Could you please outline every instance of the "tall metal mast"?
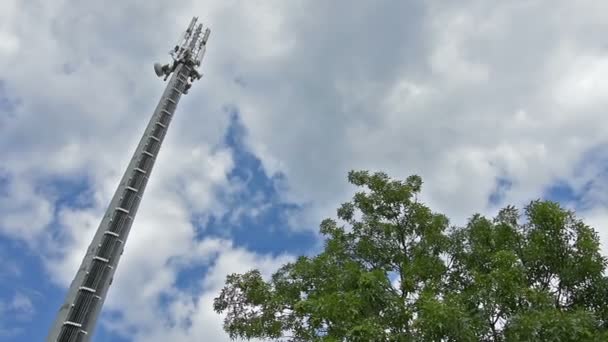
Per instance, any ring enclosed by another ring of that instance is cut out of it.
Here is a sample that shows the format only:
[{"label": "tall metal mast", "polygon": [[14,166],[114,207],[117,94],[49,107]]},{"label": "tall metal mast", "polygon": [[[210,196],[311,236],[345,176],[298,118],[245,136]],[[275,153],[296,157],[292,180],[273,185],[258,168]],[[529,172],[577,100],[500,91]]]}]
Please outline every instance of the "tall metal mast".
[{"label": "tall metal mast", "polygon": [[197,24],[198,17],[194,17],[183,36],[170,53],[172,61],[167,65],[154,64],[156,75],[165,79],[171,77],[120,182],[116,191],[69,289],[64,303],[60,308],[46,342],[86,342],[90,340],[121,255],[157,155],[182,93],[186,94],[193,81],[200,79],[202,75],[197,70],[203,59],[210,31],[207,27],[203,33],[203,24]]}]

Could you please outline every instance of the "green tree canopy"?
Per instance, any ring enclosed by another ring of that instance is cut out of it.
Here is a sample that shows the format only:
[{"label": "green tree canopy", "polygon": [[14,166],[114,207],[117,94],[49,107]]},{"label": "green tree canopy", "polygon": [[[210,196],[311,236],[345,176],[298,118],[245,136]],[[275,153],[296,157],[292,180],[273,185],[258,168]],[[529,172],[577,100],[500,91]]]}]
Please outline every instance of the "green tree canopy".
[{"label": "green tree canopy", "polygon": [[267,282],[257,270],[228,276],[225,286],[214,302],[214,311],[225,314],[224,328],[231,338],[262,338],[286,341],[608,341],[608,279],[604,275],[607,259],[601,255],[599,239],[595,231],[555,202],[537,200],[530,203],[520,212],[512,206],[502,209],[494,219],[473,215],[464,227],[451,227],[448,218],[433,211],[416,199],[423,183],[419,176],[410,176],[404,181],[391,179],[385,173],[349,172],[348,181],[362,190],[336,211],[341,224],[328,218],[321,223],[320,230],[325,238],[324,250],[315,257],[303,257],[283,266]]}]

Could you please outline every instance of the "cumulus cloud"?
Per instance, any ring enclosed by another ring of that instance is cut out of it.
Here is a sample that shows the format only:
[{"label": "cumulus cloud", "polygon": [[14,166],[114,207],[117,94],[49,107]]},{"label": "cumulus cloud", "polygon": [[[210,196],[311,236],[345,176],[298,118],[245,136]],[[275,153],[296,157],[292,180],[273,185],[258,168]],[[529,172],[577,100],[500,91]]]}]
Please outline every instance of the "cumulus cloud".
[{"label": "cumulus cloud", "polygon": [[11,302],[9,306],[11,310],[13,310],[18,315],[26,318],[31,316],[34,312],[34,307],[30,298],[22,293],[16,293]]},{"label": "cumulus cloud", "polygon": [[32,184],[21,179],[17,179],[8,181],[8,185],[4,195],[0,197],[0,229],[5,235],[16,238],[33,239],[43,232],[44,228],[50,223],[53,217],[53,203],[46,198],[35,189]]},{"label": "cumulus cloud", "polygon": [[[274,74],[263,68],[249,73],[248,86],[241,91],[243,119],[250,132],[250,142],[272,171],[279,169],[287,174],[292,196],[315,201],[316,217],[331,214],[328,209],[348,193],[343,180],[346,171],[353,168],[384,169],[397,177],[419,172],[426,182],[425,199],[460,222],[474,211],[493,212],[488,200],[499,178],[508,179],[512,184],[503,201],[520,204],[539,195],[557,179],[568,177],[584,152],[605,140],[605,129],[597,123],[603,115],[597,109],[603,104],[601,77],[605,55],[600,38],[589,39],[590,32],[601,31],[605,24],[596,14],[602,5],[586,2],[575,7],[567,2],[510,3],[497,5],[476,1],[469,1],[452,6],[437,1],[420,8],[414,5],[379,2],[371,12],[366,5],[334,2],[323,6],[311,5],[290,16],[285,28],[297,43],[289,54],[276,62]],[[323,25],[329,17],[336,19],[331,26]],[[261,85],[275,86],[271,92]],[[298,13],[306,13],[306,20]]]},{"label": "cumulus cloud", "polygon": [[[225,280],[226,275],[233,273],[242,273],[254,268],[259,269],[266,278],[281,265],[288,261],[292,261],[294,257],[286,256],[272,257],[260,256],[246,250],[232,246],[226,241],[206,241],[201,242],[202,245],[211,244],[222,245],[221,249],[208,251],[216,254],[211,259],[208,254],[202,253],[199,257],[208,258],[207,262],[209,266],[204,278],[201,282],[201,292],[190,294],[178,291],[173,294],[174,299],[169,306],[162,311],[166,312],[169,323],[162,326],[151,324],[153,320],[144,321],[140,327],[147,327],[134,336],[133,341],[186,341],[204,339],[215,341],[230,341],[221,328],[223,318],[212,311],[213,299],[219,292]],[[159,308],[155,312],[160,312]]]}]

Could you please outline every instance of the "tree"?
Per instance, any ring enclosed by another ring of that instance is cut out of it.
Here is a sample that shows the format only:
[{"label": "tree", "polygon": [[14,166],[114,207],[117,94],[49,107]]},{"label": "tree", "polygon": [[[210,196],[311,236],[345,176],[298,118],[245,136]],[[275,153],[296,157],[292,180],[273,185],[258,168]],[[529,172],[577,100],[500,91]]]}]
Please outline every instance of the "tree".
[{"label": "tree", "polygon": [[257,269],[244,274],[228,275],[225,286],[214,302],[214,311],[225,314],[224,328],[231,338],[262,338],[292,341],[608,341],[608,279],[604,276],[607,260],[600,253],[599,239],[595,231],[557,203],[537,200],[525,206],[522,217],[512,205],[501,210],[493,220],[474,214],[464,227],[451,227],[446,216],[434,212],[417,200],[423,182],[419,176],[410,176],[404,181],[391,179],[385,173],[349,172],[348,181],[362,189],[336,211],[342,224],[328,218],[321,223],[320,231],[325,238],[325,249],[317,256],[300,258],[283,266],[266,282]]}]

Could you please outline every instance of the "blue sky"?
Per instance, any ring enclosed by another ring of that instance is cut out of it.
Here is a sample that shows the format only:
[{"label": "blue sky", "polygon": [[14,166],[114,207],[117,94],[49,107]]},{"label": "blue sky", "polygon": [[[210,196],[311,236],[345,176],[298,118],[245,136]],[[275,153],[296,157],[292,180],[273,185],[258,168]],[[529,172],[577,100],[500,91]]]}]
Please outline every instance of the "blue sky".
[{"label": "blue sky", "polygon": [[95,341],[229,341],[211,305],[227,274],[259,268],[265,276],[299,255],[316,253],[322,245],[317,232],[318,224],[354,193],[345,176],[350,169],[381,170],[398,179],[417,173],[424,178],[422,200],[460,225],[476,211],[490,216],[507,203],[520,206],[539,197],[561,201],[599,231],[605,251],[608,245],[608,170],[606,150],[608,126],[602,124],[608,102],[608,54],[605,41],[607,4],[591,0],[491,3],[467,0],[452,4],[441,1],[334,1],[326,3],[269,1],[259,3],[212,0],[163,2],[126,0],[109,6],[102,3],[6,0],[0,6],[0,341],[34,341],[43,339],[164,85],[152,72],[152,63],[167,60],[166,53],[194,14],[212,29],[202,70],[205,75],[182,100],[160,154],[109,295]]}]

